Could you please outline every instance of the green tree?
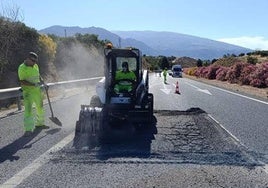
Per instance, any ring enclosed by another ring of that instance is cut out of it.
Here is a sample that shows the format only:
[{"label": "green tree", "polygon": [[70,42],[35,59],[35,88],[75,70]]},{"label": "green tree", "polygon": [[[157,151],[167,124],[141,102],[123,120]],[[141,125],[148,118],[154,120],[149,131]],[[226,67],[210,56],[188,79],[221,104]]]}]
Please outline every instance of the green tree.
[{"label": "green tree", "polygon": [[160,60],[160,65],[161,69],[169,68],[169,64],[168,60],[166,56],[163,56]]},{"label": "green tree", "polygon": [[213,59],[211,62],[211,64],[215,63],[218,59]]},{"label": "green tree", "polygon": [[149,65],[149,69],[152,70],[156,70],[160,69],[159,62],[158,58],[157,58],[153,56],[146,56],[144,55],[143,57],[145,60]]},{"label": "green tree", "polygon": [[[14,80],[10,80],[9,75],[16,75],[18,66],[21,64],[30,51],[38,52],[38,37],[39,35],[36,30],[28,27],[25,24],[18,21],[13,21],[9,19],[1,17],[0,20],[0,78],[2,82],[0,85],[1,88],[8,87],[13,87],[18,86],[17,77],[14,77]],[[10,83],[6,86],[5,83]]]},{"label": "green tree", "polygon": [[83,35],[79,33],[80,34],[76,34],[75,37],[78,41],[89,46],[93,45],[97,47],[104,46],[105,42],[107,42],[106,40],[104,41],[98,40],[98,35],[92,34],[87,34]]},{"label": "green tree", "polygon": [[198,59],[196,65],[197,63],[197,67],[202,67],[203,65],[203,61],[200,59]]},{"label": "green tree", "polygon": [[30,50],[31,51],[37,51],[38,47],[38,37],[39,35],[36,30],[33,29],[28,27],[24,24],[20,22],[11,22],[7,20],[2,18],[1,20],[0,18],[0,57],[9,63],[7,63],[5,68],[9,69],[11,71],[16,71],[18,66],[24,59],[27,53],[28,54]]}]

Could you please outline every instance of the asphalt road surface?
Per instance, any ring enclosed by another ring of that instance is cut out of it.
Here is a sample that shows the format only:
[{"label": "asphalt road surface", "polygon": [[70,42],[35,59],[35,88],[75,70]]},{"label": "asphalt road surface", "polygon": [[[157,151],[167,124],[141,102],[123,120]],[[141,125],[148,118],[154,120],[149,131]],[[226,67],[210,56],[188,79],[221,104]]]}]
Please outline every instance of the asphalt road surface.
[{"label": "asphalt road surface", "polygon": [[[85,135],[79,135],[82,141],[86,141],[86,147],[75,147],[74,142],[74,130],[80,109],[80,104],[88,104],[91,96],[95,94],[94,85],[76,95],[54,99],[52,103],[55,115],[62,123],[61,128],[49,120],[50,114],[48,105],[45,106],[47,114],[46,122],[50,129],[35,132],[31,137],[23,138],[23,112],[18,112],[1,119],[0,126],[0,187],[150,187],[264,187],[268,188],[268,153],[267,128],[268,116],[267,101],[263,101],[232,93],[184,78],[176,78],[168,77],[168,84],[163,84],[163,78],[156,75],[150,75],[150,90],[154,95],[155,101],[154,124],[149,126],[145,124],[137,129],[131,125],[124,128],[115,129],[111,134],[115,136],[101,143],[94,142],[94,138],[89,138]],[[174,93],[177,80],[179,84],[180,95]]]},{"label": "asphalt road surface", "polygon": [[[264,155],[268,155],[268,100],[264,101],[265,100],[256,99],[242,94],[236,93],[185,78],[176,78],[168,77],[168,84],[163,83],[159,84],[159,77],[151,77],[152,86],[151,90],[155,94],[156,102],[155,109],[186,110],[190,108],[200,108],[210,115],[214,120],[218,122],[238,140],[244,145],[254,152],[261,153]],[[176,82],[178,82],[181,95],[174,94]],[[160,90],[161,92],[156,92]],[[165,98],[165,100],[161,99]]]}]

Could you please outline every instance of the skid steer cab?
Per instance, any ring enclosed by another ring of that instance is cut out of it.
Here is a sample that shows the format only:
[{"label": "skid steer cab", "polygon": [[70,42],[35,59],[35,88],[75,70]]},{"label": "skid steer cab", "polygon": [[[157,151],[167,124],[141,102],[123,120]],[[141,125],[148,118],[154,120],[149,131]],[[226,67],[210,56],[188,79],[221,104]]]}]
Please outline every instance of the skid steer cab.
[{"label": "skid steer cab", "polygon": [[142,53],[137,48],[123,48],[125,49],[114,48],[109,44],[104,50],[104,78],[97,83],[96,90],[97,95],[92,96],[91,100],[89,105],[81,105],[81,109],[79,119],[76,124],[76,132],[86,132],[94,134],[108,129],[114,125],[118,125],[127,122],[132,124],[149,125],[153,120],[153,111],[154,101],[153,94],[149,92],[149,80],[148,71],[143,69],[142,64]]}]

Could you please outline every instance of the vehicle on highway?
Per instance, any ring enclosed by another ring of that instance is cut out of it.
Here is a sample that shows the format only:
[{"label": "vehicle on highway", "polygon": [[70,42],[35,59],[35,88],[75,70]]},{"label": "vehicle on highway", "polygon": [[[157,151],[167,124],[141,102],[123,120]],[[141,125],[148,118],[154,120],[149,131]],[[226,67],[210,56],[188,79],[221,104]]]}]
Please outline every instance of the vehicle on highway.
[{"label": "vehicle on highway", "polygon": [[177,65],[173,65],[172,68],[172,77],[182,77],[182,73],[183,69],[182,71],[182,66],[178,64]]},{"label": "vehicle on highway", "polygon": [[[142,64],[142,54],[140,50],[135,48],[115,48],[109,43],[104,50],[104,73],[105,77],[96,85],[96,91],[97,95],[92,96],[91,100],[89,105],[81,105],[79,119],[76,123],[76,134],[84,133],[93,134],[98,134],[102,137],[102,132],[106,132],[108,126],[117,125],[121,122],[131,122],[131,124],[139,124],[149,125],[153,120],[153,109],[154,101],[153,94],[149,92],[149,75],[148,71],[143,69]],[[136,78],[135,80],[127,79],[121,79],[117,80],[117,73],[124,70],[123,64],[128,62],[128,69],[134,73]],[[124,85],[123,87],[131,85],[131,89],[119,91],[115,89],[118,84]]]}]

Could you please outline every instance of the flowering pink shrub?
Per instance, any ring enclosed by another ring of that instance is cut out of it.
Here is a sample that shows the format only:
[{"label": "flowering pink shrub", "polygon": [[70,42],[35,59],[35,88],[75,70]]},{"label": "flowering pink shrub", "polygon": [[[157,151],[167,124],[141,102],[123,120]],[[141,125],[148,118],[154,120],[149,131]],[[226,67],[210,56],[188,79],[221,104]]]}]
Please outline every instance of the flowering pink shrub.
[{"label": "flowering pink shrub", "polygon": [[254,87],[268,87],[268,62],[263,63],[254,65],[246,63],[241,62],[237,62],[239,63],[236,63],[230,67],[221,66],[217,65],[211,65],[207,67],[198,67],[190,68],[192,69],[186,71],[186,74],[195,75],[196,77],[200,77],[210,79],[215,79],[223,81],[227,81],[231,83],[237,83],[243,85],[250,85]]},{"label": "flowering pink shrub", "polygon": [[216,72],[216,79],[222,81],[226,81],[226,75],[229,69],[228,67],[221,66]]},{"label": "flowering pink shrub", "polygon": [[198,67],[198,68],[195,72],[195,76],[198,77],[204,77],[204,76],[207,72],[207,68],[205,67]]},{"label": "flowering pink shrub", "polygon": [[267,88],[268,86],[268,76],[265,80],[265,84]]},{"label": "flowering pink shrub", "polygon": [[268,62],[264,62],[266,63],[258,64],[257,63],[256,68],[250,75],[250,82],[249,84],[254,87],[268,87],[267,83],[268,75]]},{"label": "flowering pink shrub", "polygon": [[226,80],[231,83],[237,83],[239,82],[239,78],[241,73],[241,71],[243,68],[244,67],[248,65],[247,63],[243,63],[239,62],[240,63],[237,63],[232,66],[231,66],[226,75]]},{"label": "flowering pink shrub", "polygon": [[205,75],[204,76],[205,78],[210,79],[215,79],[216,77],[216,71],[221,67],[219,66],[211,65],[207,67],[207,71]]},{"label": "flowering pink shrub", "polygon": [[252,80],[250,75],[252,75],[250,74],[256,70],[256,66],[251,64],[247,64],[246,66],[242,67],[242,68],[239,78],[238,77],[239,84],[244,85],[249,85],[251,81]]},{"label": "flowering pink shrub", "polygon": [[254,87],[262,87],[263,85],[262,81],[259,79],[256,78],[250,81],[250,85]]}]

